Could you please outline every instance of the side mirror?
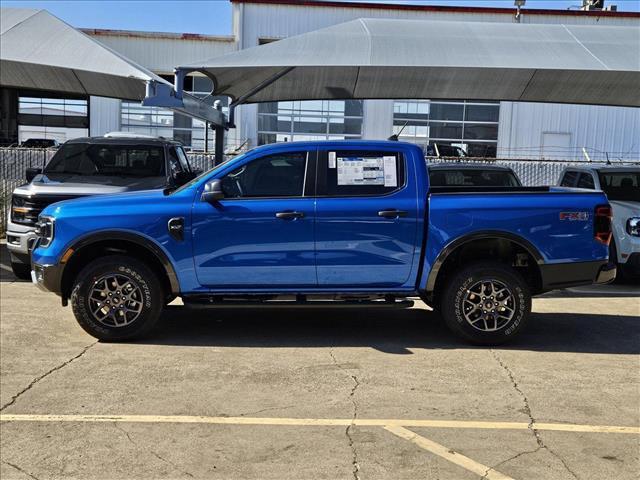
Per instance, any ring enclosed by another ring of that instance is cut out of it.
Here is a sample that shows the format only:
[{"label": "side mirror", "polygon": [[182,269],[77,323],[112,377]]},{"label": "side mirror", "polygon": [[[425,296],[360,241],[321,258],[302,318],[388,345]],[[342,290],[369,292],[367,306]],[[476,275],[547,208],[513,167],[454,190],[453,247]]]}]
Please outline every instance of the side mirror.
[{"label": "side mirror", "polygon": [[30,167],[25,170],[25,175],[27,182],[31,182],[35,177],[43,172],[43,169],[41,168]]},{"label": "side mirror", "polygon": [[210,203],[216,202],[224,198],[224,194],[222,188],[222,181],[219,179],[215,179],[206,183],[201,198],[202,201]]},{"label": "side mirror", "polygon": [[173,176],[173,181],[175,185],[180,186],[185,184],[192,180],[194,177],[195,179],[195,174],[189,171],[178,171],[180,172],[176,172]]}]

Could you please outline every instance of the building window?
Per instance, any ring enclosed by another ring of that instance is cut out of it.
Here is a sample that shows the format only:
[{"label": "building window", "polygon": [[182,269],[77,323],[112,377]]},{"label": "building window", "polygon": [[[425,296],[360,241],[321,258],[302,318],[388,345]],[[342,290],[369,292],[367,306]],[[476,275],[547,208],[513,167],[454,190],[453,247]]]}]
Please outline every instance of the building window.
[{"label": "building window", "polygon": [[399,135],[399,139],[420,145],[425,149],[427,145],[437,144],[458,146],[467,152],[468,156],[491,157],[496,157],[499,116],[499,102],[447,101],[432,101],[404,100],[394,102],[394,120],[393,133]]},{"label": "building window", "polygon": [[77,98],[63,96],[55,97],[44,96],[44,91],[41,96],[37,91],[21,92],[18,98],[18,141],[22,143],[30,138],[39,138],[54,139],[62,143],[71,139],[88,135],[89,119],[89,110],[87,98]]},{"label": "building window", "polygon": [[258,109],[258,145],[280,142],[310,140],[353,139],[361,138],[362,132],[363,104],[360,100],[337,101],[331,100],[315,100],[311,101],[293,101],[261,103]]},{"label": "building window", "polygon": [[[137,102],[131,102],[123,101],[121,109],[121,126],[122,130],[141,134],[171,138],[181,142],[185,147],[198,151],[205,151],[205,135],[207,138],[207,146],[206,150],[213,151],[215,143],[215,132],[211,129],[205,134],[205,122],[173,111],[156,107],[146,107]],[[217,100],[221,100],[224,114],[228,114],[228,97],[216,97],[209,95],[213,88],[211,80],[206,77],[193,76],[185,78],[185,91],[202,99],[211,106]],[[165,77],[170,81],[174,80],[169,77]],[[229,139],[225,139],[227,143],[231,143]]]}]

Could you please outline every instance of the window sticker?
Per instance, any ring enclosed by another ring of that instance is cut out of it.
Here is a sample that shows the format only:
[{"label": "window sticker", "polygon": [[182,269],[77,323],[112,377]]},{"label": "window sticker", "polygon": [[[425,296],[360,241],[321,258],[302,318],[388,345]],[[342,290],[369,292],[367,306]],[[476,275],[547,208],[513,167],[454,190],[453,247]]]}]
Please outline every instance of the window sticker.
[{"label": "window sticker", "polygon": [[328,168],[336,168],[336,152],[328,152]]},{"label": "window sticker", "polygon": [[337,185],[368,185],[397,186],[396,163],[395,157],[337,157]]},{"label": "window sticker", "polygon": [[384,187],[397,187],[397,177],[396,160],[395,156],[383,156],[384,166]]}]

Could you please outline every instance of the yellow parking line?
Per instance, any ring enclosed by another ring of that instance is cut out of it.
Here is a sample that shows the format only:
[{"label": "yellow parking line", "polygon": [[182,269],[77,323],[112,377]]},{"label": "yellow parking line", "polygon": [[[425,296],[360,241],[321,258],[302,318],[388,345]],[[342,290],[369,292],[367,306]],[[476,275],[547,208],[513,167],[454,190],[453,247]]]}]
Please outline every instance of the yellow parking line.
[{"label": "yellow parking line", "polygon": [[[68,415],[46,414],[0,414],[0,421],[5,422],[114,422],[137,423],[189,423],[212,424],[247,425],[302,426],[346,426],[352,424],[359,426],[427,427],[434,428],[526,430],[530,428],[529,424],[524,422],[501,422],[442,420],[390,419],[354,419],[294,418],[238,417],[223,417],[176,415],[96,415],[74,414]],[[613,426],[536,423],[530,427],[542,430],[574,432],[640,434],[640,427],[628,426]]]},{"label": "yellow parking line", "polygon": [[513,479],[487,466],[473,460],[440,444],[419,435],[403,427],[397,426],[386,426],[384,429],[399,437],[412,442],[422,448],[482,477],[483,479],[494,480],[513,480]]}]

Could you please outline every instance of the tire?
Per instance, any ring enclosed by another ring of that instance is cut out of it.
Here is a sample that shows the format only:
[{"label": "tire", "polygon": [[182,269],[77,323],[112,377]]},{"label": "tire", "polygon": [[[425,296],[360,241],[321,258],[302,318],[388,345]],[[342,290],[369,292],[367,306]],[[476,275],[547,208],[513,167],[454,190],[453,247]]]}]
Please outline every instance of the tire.
[{"label": "tire", "polygon": [[12,271],[15,277],[22,280],[31,280],[30,265],[18,262],[11,262]]},{"label": "tire", "polygon": [[477,262],[466,267],[453,276],[444,289],[441,305],[441,312],[447,326],[455,334],[472,343],[480,345],[499,345],[514,339],[528,322],[531,309],[531,295],[528,285],[519,273],[509,266],[494,262]]},{"label": "tire", "polygon": [[151,269],[137,259],[125,256],[114,255],[100,258],[90,263],[75,278],[70,299],[73,312],[80,326],[90,335],[102,341],[119,341],[130,340],[142,337],[152,329],[158,320],[165,302],[165,297],[159,280]]}]

